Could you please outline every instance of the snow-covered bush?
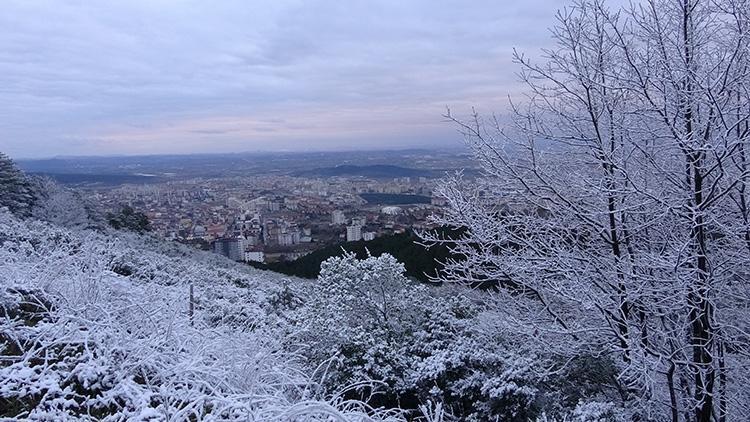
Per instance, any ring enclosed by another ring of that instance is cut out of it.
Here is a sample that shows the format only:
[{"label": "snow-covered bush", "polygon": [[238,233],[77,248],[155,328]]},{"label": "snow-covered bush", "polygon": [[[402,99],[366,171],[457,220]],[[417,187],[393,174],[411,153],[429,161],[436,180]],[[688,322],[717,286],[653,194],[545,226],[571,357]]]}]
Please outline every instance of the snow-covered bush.
[{"label": "snow-covered bush", "polygon": [[[417,301],[416,292],[423,288],[404,278],[404,267],[388,254],[359,261],[354,255],[348,253],[342,256],[330,258],[321,264],[321,273],[308,305],[302,310],[306,340],[312,345],[307,354],[313,362],[322,362],[330,358],[336,359],[336,365],[327,376],[328,386],[338,386],[352,384],[365,380],[377,380],[385,388],[381,391],[386,397],[378,403],[387,404],[394,400],[393,387],[401,379],[406,367],[399,342],[416,328],[414,314],[417,309],[404,299],[411,297]],[[368,395],[373,392],[364,388],[363,394]]]},{"label": "snow-covered bush", "polygon": [[476,328],[479,308],[460,295],[430,301],[430,306],[424,309],[424,320],[404,350],[409,355],[409,369],[401,389],[410,392],[424,401],[426,397],[440,402],[454,414],[472,419],[483,420],[497,418],[504,420],[526,419],[537,411],[536,402],[540,393],[536,385],[542,381],[535,371],[536,362],[533,356],[521,356],[500,339],[491,337]]}]

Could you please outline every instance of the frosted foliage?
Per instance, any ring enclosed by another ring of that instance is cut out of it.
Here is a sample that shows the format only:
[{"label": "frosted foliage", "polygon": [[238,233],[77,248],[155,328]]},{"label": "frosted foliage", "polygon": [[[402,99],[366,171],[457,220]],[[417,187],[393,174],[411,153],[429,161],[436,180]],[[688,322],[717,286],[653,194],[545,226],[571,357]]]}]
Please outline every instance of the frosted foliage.
[{"label": "frosted foliage", "polygon": [[97,219],[93,215],[92,207],[82,198],[81,194],[66,188],[47,178],[40,177],[33,180],[34,191],[36,192],[37,199],[32,209],[32,217],[39,220],[46,221],[58,226],[76,229],[95,227]]},{"label": "frosted foliage", "polygon": [[[34,419],[159,420],[403,420],[424,414],[427,420],[495,420],[533,419],[543,411],[554,417],[571,417],[576,407],[608,400],[611,390],[578,388],[578,384],[601,384],[580,369],[551,376],[542,369],[555,366],[555,357],[532,350],[497,328],[509,326],[506,318],[496,313],[491,295],[452,286],[430,287],[405,278],[403,265],[388,255],[357,260],[351,253],[325,261],[318,281],[284,278],[174,243],[128,232],[67,229],[34,219],[20,220],[4,210],[0,213],[0,415]],[[594,359],[582,363],[581,368],[602,364]],[[194,291],[192,316],[190,310],[190,285]]]},{"label": "frosted foliage", "polygon": [[[402,264],[389,254],[384,254],[379,257],[370,257],[364,260],[357,260],[353,254],[347,254],[342,257],[330,258],[321,265],[319,281],[323,292],[331,302],[340,304],[339,315],[352,317],[360,321],[370,320],[375,324],[395,330],[395,325],[404,323],[403,312],[394,302],[396,298],[409,284],[403,274],[405,270]],[[348,320],[341,323],[347,326]]]},{"label": "frosted foliage", "polygon": [[[402,420],[398,412],[375,412],[358,402],[322,393],[306,374],[298,354],[283,345],[287,340],[278,318],[262,310],[278,289],[275,278],[258,271],[205,263],[213,258],[181,259],[179,248],[158,250],[146,239],[70,231],[34,221],[20,221],[6,212],[0,212],[0,329],[2,333],[0,371],[0,405],[5,415],[31,419],[174,420]],[[191,321],[188,315],[188,285],[192,282],[196,293],[195,313]]]}]

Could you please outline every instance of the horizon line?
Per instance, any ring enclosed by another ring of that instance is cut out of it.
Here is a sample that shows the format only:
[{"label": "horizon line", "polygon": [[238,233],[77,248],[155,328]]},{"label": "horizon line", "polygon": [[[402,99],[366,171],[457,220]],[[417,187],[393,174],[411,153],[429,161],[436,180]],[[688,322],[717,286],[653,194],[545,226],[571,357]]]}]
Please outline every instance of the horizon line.
[{"label": "horizon line", "polygon": [[13,157],[8,154],[5,154],[15,161],[37,161],[61,159],[107,158],[127,158],[150,157],[201,156],[219,156],[242,155],[283,154],[293,155],[298,154],[333,153],[353,153],[386,152],[428,151],[431,152],[466,150],[464,146],[457,145],[454,147],[448,146],[428,147],[385,148],[341,149],[288,150],[250,150],[231,152],[194,152],[184,153],[180,152],[168,153],[135,153],[75,155],[63,155],[59,154],[50,156],[36,157]]}]

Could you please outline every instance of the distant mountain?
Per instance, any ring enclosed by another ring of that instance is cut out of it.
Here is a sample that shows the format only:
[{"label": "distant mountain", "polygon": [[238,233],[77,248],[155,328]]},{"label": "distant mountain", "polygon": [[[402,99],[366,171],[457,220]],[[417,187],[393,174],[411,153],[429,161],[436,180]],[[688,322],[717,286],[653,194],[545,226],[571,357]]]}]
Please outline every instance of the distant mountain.
[{"label": "distant mountain", "polygon": [[[31,160],[16,160],[18,167],[28,173],[88,175],[151,175],[173,179],[239,177],[259,175],[298,175],[304,177],[347,176],[358,175],[373,178],[412,177],[442,177],[446,171],[470,169],[473,165],[465,155],[450,151],[432,151],[400,150],[394,151],[305,152],[295,153],[269,153],[214,154],[86,157],[61,157]],[[149,183],[144,180],[131,183]],[[96,180],[92,183],[101,183]]]},{"label": "distant mountain", "polygon": [[347,176],[358,176],[374,178],[420,177],[435,177],[437,172],[430,170],[409,168],[392,165],[369,165],[365,166],[347,165],[338,165],[340,166],[313,169],[298,172],[294,175],[305,177],[324,177]]},{"label": "distant mountain", "polygon": [[57,173],[35,172],[31,172],[28,174],[39,176],[48,177],[62,184],[69,185],[94,184],[108,186],[115,186],[123,184],[146,184],[163,182],[165,178],[156,176],[133,174],[97,174],[75,173]]}]

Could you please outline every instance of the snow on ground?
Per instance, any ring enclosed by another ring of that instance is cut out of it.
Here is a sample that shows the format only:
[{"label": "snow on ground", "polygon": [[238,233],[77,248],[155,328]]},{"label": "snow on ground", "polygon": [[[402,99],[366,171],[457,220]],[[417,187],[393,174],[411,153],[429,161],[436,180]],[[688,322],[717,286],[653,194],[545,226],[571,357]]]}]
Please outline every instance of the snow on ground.
[{"label": "snow on ground", "polygon": [[[38,221],[20,220],[0,209],[0,326],[3,349],[0,364],[0,403],[5,415],[34,419],[151,420],[401,420],[400,415],[369,411],[360,403],[325,395],[305,372],[300,358],[293,350],[295,327],[272,311],[273,298],[287,285],[295,285],[295,280],[283,281],[280,276],[247,268],[179,247],[122,233],[73,232]],[[189,315],[189,284],[195,288],[195,312],[192,320]]]}]

